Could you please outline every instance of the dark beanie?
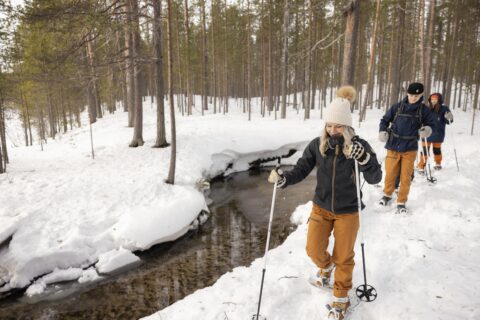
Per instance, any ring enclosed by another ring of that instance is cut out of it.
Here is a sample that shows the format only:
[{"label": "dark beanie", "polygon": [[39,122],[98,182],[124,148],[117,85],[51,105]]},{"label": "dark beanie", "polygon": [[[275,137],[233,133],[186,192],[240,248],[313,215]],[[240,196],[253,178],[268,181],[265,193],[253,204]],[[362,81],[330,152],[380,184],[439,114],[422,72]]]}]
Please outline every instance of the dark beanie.
[{"label": "dark beanie", "polygon": [[414,82],[415,83],[410,83],[407,90],[407,93],[412,94],[422,94],[424,89],[424,87],[422,83]]}]

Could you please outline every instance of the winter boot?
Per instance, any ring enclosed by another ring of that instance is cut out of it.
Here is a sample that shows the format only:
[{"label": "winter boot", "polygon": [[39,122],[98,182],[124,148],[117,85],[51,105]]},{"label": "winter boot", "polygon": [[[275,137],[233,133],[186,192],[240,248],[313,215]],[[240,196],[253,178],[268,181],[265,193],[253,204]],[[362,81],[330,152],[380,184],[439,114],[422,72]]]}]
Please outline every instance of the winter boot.
[{"label": "winter boot", "polygon": [[385,207],[389,205],[391,200],[392,200],[392,197],[389,197],[385,195],[380,199],[378,204]]},{"label": "winter boot", "polygon": [[333,288],[330,284],[330,280],[332,272],[335,266],[336,265],[332,263],[329,267],[325,268],[320,268],[313,278],[312,276],[309,280],[311,284],[317,287],[326,288]]},{"label": "winter boot", "polygon": [[418,174],[421,176],[425,176],[425,169],[423,168],[418,168]]},{"label": "winter boot", "polygon": [[334,299],[330,306],[328,315],[328,319],[341,320],[345,319],[346,314],[347,310],[350,305],[350,302],[348,297],[340,298],[334,297]]},{"label": "winter boot", "polygon": [[435,171],[436,169],[437,171],[442,169],[442,166],[440,164],[436,164],[434,167]]},{"label": "winter boot", "polygon": [[405,204],[399,203],[397,205],[397,209],[396,213],[399,214],[404,214],[408,213],[408,209],[406,208]]}]

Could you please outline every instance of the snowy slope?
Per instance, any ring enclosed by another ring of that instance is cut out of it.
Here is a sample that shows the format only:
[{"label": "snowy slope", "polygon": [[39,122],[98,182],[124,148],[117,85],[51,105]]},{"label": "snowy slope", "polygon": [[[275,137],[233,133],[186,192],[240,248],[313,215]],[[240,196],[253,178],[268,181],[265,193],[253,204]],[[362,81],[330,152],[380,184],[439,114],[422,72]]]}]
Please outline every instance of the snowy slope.
[{"label": "snowy slope", "polygon": [[[205,205],[204,195],[194,187],[199,178],[220,174],[231,164],[229,172],[247,169],[249,161],[275,154],[284,154],[292,146],[302,148],[306,142],[318,134],[321,122],[318,115],[315,120],[303,121],[302,117],[293,115],[288,120],[274,121],[273,116],[262,119],[257,110],[250,123],[232,99],[230,115],[212,114],[201,117],[198,109],[193,117],[177,117],[177,167],[175,185],[165,185],[170,159],[170,149],[153,149],[157,113],[149,101],[145,103],[144,130],[145,146],[138,148],[128,148],[134,129],[126,127],[127,114],[120,112],[106,116],[93,125],[95,160],[91,159],[89,127],[77,129],[48,142],[41,151],[40,146],[9,148],[10,162],[7,173],[0,176],[0,293],[27,286],[37,277],[45,275],[50,278],[36,280],[37,287],[27,292],[40,293],[44,283],[51,283],[52,271],[69,279],[72,273],[61,273],[72,268],[87,269],[95,265],[101,257],[109,257],[118,263],[117,268],[134,260],[118,258],[115,254],[124,249],[131,251],[147,249],[155,244],[176,239],[186,233]],[[109,261],[102,261],[99,269]]]},{"label": "snowy slope", "polygon": [[[455,123],[447,129],[447,139],[443,146],[444,158],[444,169],[436,174],[439,183],[431,187],[420,177],[415,178],[407,205],[411,211],[409,215],[397,215],[392,211],[377,211],[374,204],[382,195],[382,188],[368,185],[364,186],[364,200],[367,205],[362,217],[365,242],[368,285],[372,285],[378,290],[378,299],[371,303],[363,303],[356,309],[352,319],[400,319],[441,319],[445,320],[468,319],[480,319],[480,294],[476,288],[480,280],[480,275],[478,271],[480,246],[480,173],[478,132],[474,137],[470,136],[471,114],[454,110]],[[269,252],[261,313],[270,320],[305,320],[326,319],[325,304],[331,301],[331,294],[309,285],[307,279],[317,270],[305,253],[307,220],[312,203],[299,206],[292,216],[292,221],[300,225],[281,246]],[[263,259],[257,259],[249,267],[239,267],[221,277],[213,286],[199,290],[193,294],[145,319],[181,320],[196,319],[227,319],[231,320],[250,319],[256,311],[263,264]],[[385,155],[383,147],[377,140],[378,122],[382,112],[368,111],[366,123],[357,131],[371,142],[382,162]],[[359,235],[356,248],[356,267],[354,271],[354,285],[361,285],[363,277]],[[460,172],[455,168],[454,143],[458,156]]]}]

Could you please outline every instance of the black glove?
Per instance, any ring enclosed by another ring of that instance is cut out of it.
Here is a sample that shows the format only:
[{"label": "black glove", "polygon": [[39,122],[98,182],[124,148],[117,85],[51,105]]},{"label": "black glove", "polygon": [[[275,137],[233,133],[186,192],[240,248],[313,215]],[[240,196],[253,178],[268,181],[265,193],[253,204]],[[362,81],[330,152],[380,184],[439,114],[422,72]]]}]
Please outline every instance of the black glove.
[{"label": "black glove", "polygon": [[370,159],[370,155],[369,153],[365,151],[365,149],[361,143],[357,141],[353,141],[351,146],[349,156],[354,159],[357,160],[360,165],[365,165]]}]

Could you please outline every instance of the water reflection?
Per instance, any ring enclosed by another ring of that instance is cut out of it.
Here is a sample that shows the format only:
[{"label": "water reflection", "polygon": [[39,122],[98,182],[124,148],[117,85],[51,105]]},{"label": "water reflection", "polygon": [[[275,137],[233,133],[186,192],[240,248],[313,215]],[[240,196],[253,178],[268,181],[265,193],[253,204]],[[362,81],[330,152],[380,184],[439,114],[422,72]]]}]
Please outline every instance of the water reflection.
[{"label": "water reflection", "polygon": [[[60,285],[50,299],[68,291],[76,292],[59,300],[43,301],[33,304],[26,302],[24,298],[16,300],[4,301],[0,302],[0,319],[134,319],[151,314],[173,303],[198,289],[211,285],[223,274],[238,266],[250,264],[254,259],[262,256],[264,252],[273,185],[266,183],[269,170],[265,170],[235,174],[223,182],[212,183],[209,196],[213,201],[210,207],[212,216],[200,229],[187,235],[176,242],[158,245],[146,252],[137,253],[141,258],[144,264],[134,269],[94,284],[83,286],[73,283]],[[272,230],[271,247],[279,245],[292,229],[289,220],[290,214],[297,205],[311,200],[314,188],[314,175],[310,175],[306,182],[277,192],[277,202]]]}]

